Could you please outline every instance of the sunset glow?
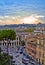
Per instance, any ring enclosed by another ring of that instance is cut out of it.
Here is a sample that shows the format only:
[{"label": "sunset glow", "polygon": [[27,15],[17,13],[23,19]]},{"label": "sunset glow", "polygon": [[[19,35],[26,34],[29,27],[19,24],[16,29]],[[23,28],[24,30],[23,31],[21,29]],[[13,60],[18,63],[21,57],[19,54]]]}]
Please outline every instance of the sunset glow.
[{"label": "sunset glow", "polygon": [[39,20],[32,16],[28,17],[26,17],[23,19],[23,23],[30,24],[34,24],[39,23]]},{"label": "sunset glow", "polygon": [[23,24],[21,23],[28,24],[36,24],[40,22],[43,23],[45,23],[45,0],[44,1],[42,0],[0,0],[0,25],[4,25],[15,24]]}]

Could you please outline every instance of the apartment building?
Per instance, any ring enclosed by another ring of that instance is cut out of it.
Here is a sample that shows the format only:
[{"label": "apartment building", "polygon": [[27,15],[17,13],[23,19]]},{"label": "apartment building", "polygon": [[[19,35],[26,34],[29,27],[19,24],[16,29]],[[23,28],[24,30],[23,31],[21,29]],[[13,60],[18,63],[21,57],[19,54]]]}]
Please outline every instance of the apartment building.
[{"label": "apartment building", "polygon": [[36,41],[35,36],[34,38],[31,34],[31,37],[29,34],[26,38],[26,44],[25,42],[26,46],[26,49],[27,53],[30,57],[30,62],[32,65],[36,65],[36,49],[37,45],[36,47]]},{"label": "apartment building", "polygon": [[37,35],[37,46],[36,51],[37,51],[36,55],[37,61],[43,65],[45,65],[45,34],[41,33]]}]

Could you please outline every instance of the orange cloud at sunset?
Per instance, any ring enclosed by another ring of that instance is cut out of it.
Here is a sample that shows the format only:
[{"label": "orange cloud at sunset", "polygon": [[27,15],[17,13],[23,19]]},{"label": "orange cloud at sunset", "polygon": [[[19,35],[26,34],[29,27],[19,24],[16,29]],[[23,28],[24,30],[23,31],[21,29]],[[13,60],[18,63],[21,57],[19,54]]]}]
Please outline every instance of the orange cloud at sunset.
[{"label": "orange cloud at sunset", "polygon": [[38,21],[41,21],[36,18],[32,16],[28,16],[30,17],[26,17],[22,19],[23,23],[30,24],[36,24],[40,22]]},{"label": "orange cloud at sunset", "polygon": [[13,16],[0,16],[0,25],[4,25],[15,24],[23,24],[21,23],[28,24],[36,24],[40,22],[41,22],[43,21],[38,18],[43,18],[44,16],[35,15],[31,15],[26,17],[16,16],[17,17]]}]

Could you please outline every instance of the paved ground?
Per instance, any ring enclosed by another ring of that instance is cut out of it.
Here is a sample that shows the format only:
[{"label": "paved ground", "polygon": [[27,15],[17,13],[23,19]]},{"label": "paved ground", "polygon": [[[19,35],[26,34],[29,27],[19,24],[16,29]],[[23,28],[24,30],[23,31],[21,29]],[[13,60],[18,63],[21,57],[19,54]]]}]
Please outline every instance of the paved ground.
[{"label": "paved ground", "polygon": [[[12,62],[13,61],[15,61],[15,63],[13,64],[18,65],[26,65],[22,63],[22,60],[23,54],[20,54],[18,48],[17,47],[13,48],[14,47],[8,47],[8,48],[5,46],[3,46],[2,49],[3,52],[6,53],[7,53],[8,50],[8,54],[12,56],[13,56]],[[30,63],[27,65],[32,65]],[[24,51],[26,54],[25,50],[24,48]]]},{"label": "paved ground", "polygon": [[15,47],[16,48],[10,47],[9,46],[8,49],[7,48],[6,46],[3,46],[2,49],[3,53],[7,53],[7,50],[8,50],[8,53],[8,54],[13,56],[13,59],[11,60],[15,60],[15,65],[24,65],[22,62],[22,60],[23,54],[21,54],[19,53],[17,48]]}]

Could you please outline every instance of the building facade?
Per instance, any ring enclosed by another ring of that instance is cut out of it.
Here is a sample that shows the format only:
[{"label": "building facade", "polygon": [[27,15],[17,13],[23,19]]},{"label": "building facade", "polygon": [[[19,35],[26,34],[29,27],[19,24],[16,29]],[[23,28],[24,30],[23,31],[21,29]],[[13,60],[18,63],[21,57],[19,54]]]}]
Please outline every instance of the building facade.
[{"label": "building facade", "polygon": [[41,34],[37,35],[37,49],[36,47],[37,53],[36,55],[37,61],[43,65],[45,65],[45,34],[39,33]]},{"label": "building facade", "polygon": [[26,49],[27,53],[30,57],[30,61],[31,65],[36,65],[36,42],[35,38],[29,35],[26,37],[26,44],[25,42],[26,46]]}]

